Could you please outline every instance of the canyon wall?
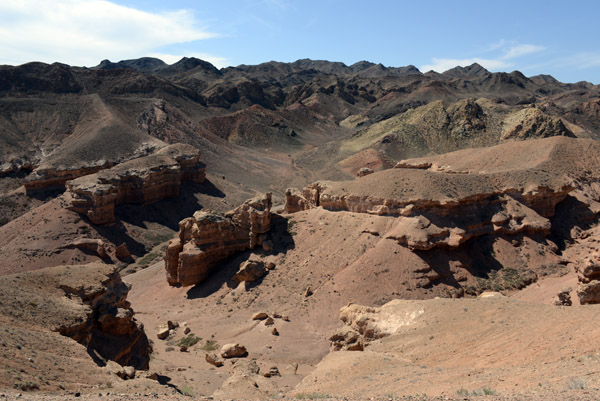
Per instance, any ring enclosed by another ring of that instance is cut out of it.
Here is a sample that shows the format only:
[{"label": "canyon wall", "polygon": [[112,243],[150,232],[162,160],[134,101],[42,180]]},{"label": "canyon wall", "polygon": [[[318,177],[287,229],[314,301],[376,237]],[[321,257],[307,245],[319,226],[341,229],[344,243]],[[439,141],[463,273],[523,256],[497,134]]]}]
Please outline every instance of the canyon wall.
[{"label": "canyon wall", "polygon": [[179,223],[180,229],[178,237],[171,240],[166,250],[165,265],[169,284],[186,286],[196,284],[204,280],[208,275],[219,263],[235,253],[261,246],[266,239],[266,234],[270,229],[270,222],[271,194],[268,193],[262,197],[255,198],[247,201],[238,207],[224,214],[203,210],[196,212],[192,217],[184,219]]},{"label": "canyon wall", "polygon": [[132,160],[102,171],[67,181],[65,197],[70,204],[69,208],[88,217],[95,224],[106,224],[114,222],[114,207],[119,204],[126,203],[147,204],[163,199],[178,196],[182,180],[198,183],[203,183],[205,176],[205,165],[200,160],[199,151],[190,145],[174,144],[161,149],[152,155]]}]

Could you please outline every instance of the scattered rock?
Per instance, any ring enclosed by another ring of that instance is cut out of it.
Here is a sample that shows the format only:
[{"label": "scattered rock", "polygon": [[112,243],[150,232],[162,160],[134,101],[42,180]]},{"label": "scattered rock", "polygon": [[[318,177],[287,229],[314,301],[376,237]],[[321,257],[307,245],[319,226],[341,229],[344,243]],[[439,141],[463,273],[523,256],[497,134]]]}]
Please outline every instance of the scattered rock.
[{"label": "scattered rock", "polygon": [[125,366],[123,369],[125,373],[127,379],[131,379],[135,378],[135,374],[136,372],[134,367],[130,366]]},{"label": "scattered rock", "polygon": [[171,333],[168,327],[166,327],[159,329],[159,331],[157,333],[157,338],[163,340],[169,337],[170,333]]},{"label": "scattered rock", "polygon": [[180,348],[180,352],[186,352],[188,351],[188,347],[186,345],[182,345]]},{"label": "scattered rock", "polygon": [[205,354],[205,359],[208,363],[217,367],[219,367],[223,366],[224,362],[217,354],[213,353],[210,354],[208,353]]},{"label": "scattered rock", "polygon": [[560,291],[557,295],[558,299],[554,304],[558,306],[572,306],[572,302],[570,292],[571,294],[572,289],[571,288],[567,288]]},{"label": "scattered rock", "polygon": [[267,262],[265,265],[265,266],[267,270],[271,270],[275,269],[276,265],[274,262]]},{"label": "scattered rock", "polygon": [[374,172],[371,168],[363,167],[357,172],[357,176],[360,177],[362,177],[373,173]]},{"label": "scattered rock", "polygon": [[247,355],[247,351],[245,347],[237,343],[233,344],[234,343],[230,344],[227,344],[223,345],[220,351],[220,353],[221,357],[226,358],[242,357]]},{"label": "scattered rock", "polygon": [[304,297],[308,297],[314,294],[313,293],[313,292],[310,286],[306,288],[304,295]]},{"label": "scattered rock", "polygon": [[135,376],[135,368],[131,366],[123,366],[113,361],[107,361],[106,368],[110,373],[114,374],[124,380],[133,379]]},{"label": "scattered rock", "polygon": [[264,322],[265,326],[270,326],[274,324],[274,319],[272,317],[268,317]]},{"label": "scattered rock", "polygon": [[245,281],[248,282],[254,282],[260,279],[265,276],[267,272],[264,264],[262,261],[248,260],[243,263],[240,267],[237,273],[233,276],[233,280],[239,282]]},{"label": "scattered rock", "polygon": [[188,327],[186,327],[184,331],[184,334],[189,334],[191,331],[192,330]]},{"label": "scattered rock", "polygon": [[179,327],[179,324],[176,322],[170,321],[170,319],[167,323],[167,326],[169,330],[173,330]]},{"label": "scattered rock", "polygon": [[268,318],[268,314],[264,312],[256,312],[258,313],[254,313],[252,317],[252,320],[264,320]]},{"label": "scattered rock", "polygon": [[279,336],[279,333],[276,327],[273,327],[271,331],[271,334],[275,336]]},{"label": "scattered rock", "polygon": [[274,366],[270,368],[268,372],[265,372],[263,376],[268,378],[271,377],[277,376],[281,376],[281,375],[277,367],[278,366]]},{"label": "scattered rock", "polygon": [[122,243],[122,244],[118,246],[115,250],[115,256],[119,259],[126,259],[131,257],[131,254],[127,247],[126,243]]}]

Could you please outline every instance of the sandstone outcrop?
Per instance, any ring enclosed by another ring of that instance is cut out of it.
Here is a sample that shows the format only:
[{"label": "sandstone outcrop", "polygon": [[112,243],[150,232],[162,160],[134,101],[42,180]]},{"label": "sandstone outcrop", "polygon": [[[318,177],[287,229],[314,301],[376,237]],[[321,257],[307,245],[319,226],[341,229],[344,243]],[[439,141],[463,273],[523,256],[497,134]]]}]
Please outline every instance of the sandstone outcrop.
[{"label": "sandstone outcrop", "polygon": [[235,253],[260,246],[266,238],[265,234],[270,230],[270,222],[271,194],[267,192],[265,196],[252,199],[247,201],[238,207],[224,214],[203,210],[196,212],[193,217],[182,220],[179,224],[180,230],[177,238],[171,240],[166,250],[165,261],[168,282],[172,285],[179,284],[185,286],[193,285],[203,281],[218,264]]},{"label": "sandstone outcrop", "polygon": [[178,196],[182,180],[203,183],[205,176],[205,166],[200,160],[199,151],[190,145],[174,144],[161,149],[152,155],[132,160],[94,174],[87,175],[67,182],[65,198],[70,204],[70,209],[86,216],[95,224],[106,224],[114,222],[114,207],[119,204],[126,203],[148,204],[163,199]]},{"label": "sandstone outcrop", "polygon": [[99,239],[84,238],[80,238],[73,241],[61,247],[61,249],[68,248],[77,248],[89,251],[97,254],[101,258],[107,257],[106,245],[103,240]]},{"label": "sandstone outcrop", "polygon": [[581,304],[600,304],[600,260],[598,259],[598,255],[590,255],[579,262],[576,268],[578,275],[579,284],[577,290],[577,295]]},{"label": "sandstone outcrop", "polygon": [[332,351],[346,350],[351,351],[362,351],[371,341],[395,334],[403,327],[415,324],[424,313],[423,309],[415,308],[408,302],[401,300],[394,300],[380,307],[370,307],[353,304],[350,304],[340,309],[340,320],[346,325],[337,329],[330,338]]},{"label": "sandstone outcrop", "polygon": [[60,282],[59,287],[68,298],[79,299],[84,308],[82,310],[82,318],[79,322],[61,325],[57,330],[63,335],[71,338],[84,345],[105,360],[115,361],[123,366],[129,366],[137,369],[148,370],[149,364],[151,347],[142,326],[134,318],[134,313],[126,299],[130,287],[122,281],[119,274],[112,265],[93,264],[82,267],[89,270],[96,269],[103,277],[99,283],[89,284],[78,277],[75,281],[72,276],[67,276]]},{"label": "sandstone outcrop", "polygon": [[[515,235],[521,233],[549,233],[551,228],[549,217],[553,215],[555,205],[564,199],[573,188],[566,182],[554,189],[543,186],[521,193],[512,188],[504,191],[493,191],[467,194],[463,197],[438,199],[420,199],[384,198],[367,195],[357,195],[349,193],[339,193],[330,183],[319,183],[306,187],[303,191],[287,190],[286,210],[288,213],[320,206],[327,210],[397,216],[396,228],[386,237],[415,250],[427,250],[438,247],[455,248],[475,237],[489,234],[506,235]],[[431,177],[420,177],[425,180]]]},{"label": "sandstone outcrop", "polygon": [[[259,400],[263,400],[271,398],[276,394],[277,390],[273,384],[269,383],[269,379],[263,375],[260,375],[260,368],[255,360],[238,360],[231,368],[230,377],[224,381],[220,388],[212,394],[212,398],[221,400],[224,399],[236,399]],[[269,373],[274,372],[270,368]]]},{"label": "sandstone outcrop", "polygon": [[[582,168],[561,159],[570,152],[576,153],[575,148],[585,148],[586,143],[567,138],[553,138],[528,142],[524,145],[509,143],[490,148],[489,153],[476,160],[466,151],[420,159],[404,160],[393,169],[381,171],[354,181],[314,183],[301,190],[287,189],[285,209],[287,214],[318,207],[331,211],[342,211],[397,217],[394,228],[385,236],[411,249],[425,251],[437,248],[456,248],[473,238],[488,235],[505,236],[541,234],[546,237],[552,229],[551,220],[555,213],[556,205],[563,201],[582,182],[575,182],[571,177],[579,175]],[[512,162],[519,159],[531,160],[528,164],[520,166]],[[494,152],[509,155],[500,160],[494,158]],[[487,163],[487,167],[469,168]]]}]

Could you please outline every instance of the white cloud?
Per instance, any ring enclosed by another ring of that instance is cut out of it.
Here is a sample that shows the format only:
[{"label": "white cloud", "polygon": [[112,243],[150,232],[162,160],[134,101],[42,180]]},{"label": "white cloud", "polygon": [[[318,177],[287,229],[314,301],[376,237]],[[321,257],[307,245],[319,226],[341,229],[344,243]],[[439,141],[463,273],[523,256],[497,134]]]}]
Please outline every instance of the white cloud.
[{"label": "white cloud", "polygon": [[116,61],[144,56],[158,52],[169,45],[187,43],[212,38],[217,36],[198,24],[191,12],[184,10],[161,13],[153,13],[119,5],[105,0],[2,0],[0,4],[0,64],[19,64],[30,61],[62,62],[74,65],[94,66],[106,58]]},{"label": "white cloud", "polygon": [[499,70],[511,68],[515,66],[514,60],[527,55],[545,50],[545,47],[531,44],[520,44],[516,42],[500,39],[499,41],[489,46],[484,52],[500,52],[501,54],[494,58],[481,58],[477,57],[460,59],[448,58],[433,58],[431,64],[424,65],[419,69],[422,71],[428,71],[433,70],[437,72],[443,72],[448,70],[457,66],[465,67],[474,63],[478,63],[485,68],[491,70]]},{"label": "white cloud", "polygon": [[505,54],[500,58],[505,59],[512,59],[520,57],[526,55],[539,52],[545,50],[545,47],[541,46],[534,45],[528,44],[518,44],[510,47],[504,50]]}]

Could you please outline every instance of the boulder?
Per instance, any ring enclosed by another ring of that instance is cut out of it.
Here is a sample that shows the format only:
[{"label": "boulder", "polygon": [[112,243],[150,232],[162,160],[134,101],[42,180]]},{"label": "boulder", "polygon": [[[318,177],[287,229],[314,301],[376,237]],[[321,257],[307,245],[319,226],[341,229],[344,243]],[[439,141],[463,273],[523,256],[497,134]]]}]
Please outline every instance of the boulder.
[{"label": "boulder", "polygon": [[263,376],[268,378],[271,377],[277,376],[281,376],[281,375],[277,367],[278,366],[273,366],[268,371],[263,374]]},{"label": "boulder", "polygon": [[168,327],[166,327],[159,329],[159,331],[157,333],[157,338],[163,340],[169,337],[169,336],[171,332]]},{"label": "boulder", "polygon": [[259,280],[265,276],[267,272],[265,265],[262,261],[248,260],[243,263],[240,267],[237,273],[233,277],[233,281],[240,282],[244,281],[249,282],[254,282]]},{"label": "boulder", "polygon": [[205,355],[205,359],[208,363],[217,367],[219,367],[223,366],[224,362],[217,354],[211,353],[206,353]]},{"label": "boulder", "polygon": [[115,250],[115,256],[119,259],[126,259],[131,257],[131,255],[130,251],[129,251],[126,243],[122,243],[122,244],[118,246]]},{"label": "boulder", "polygon": [[578,286],[577,294],[582,305],[587,304],[600,304],[600,280],[594,280],[587,283],[580,283],[579,288]]},{"label": "boulder", "polygon": [[357,175],[359,177],[362,177],[373,173],[374,171],[370,168],[364,167],[358,170]]},{"label": "boulder", "polygon": [[557,295],[558,300],[554,303],[555,305],[560,306],[572,306],[572,302],[570,292],[571,294],[572,289],[571,288],[567,288],[560,291]]},{"label": "boulder", "polygon": [[268,318],[268,314],[264,312],[256,312],[258,313],[254,313],[252,317],[252,320],[264,320]]},{"label": "boulder", "polygon": [[225,358],[229,358],[242,357],[247,355],[247,351],[245,347],[237,343],[227,344],[223,345],[220,351],[221,357]]}]

